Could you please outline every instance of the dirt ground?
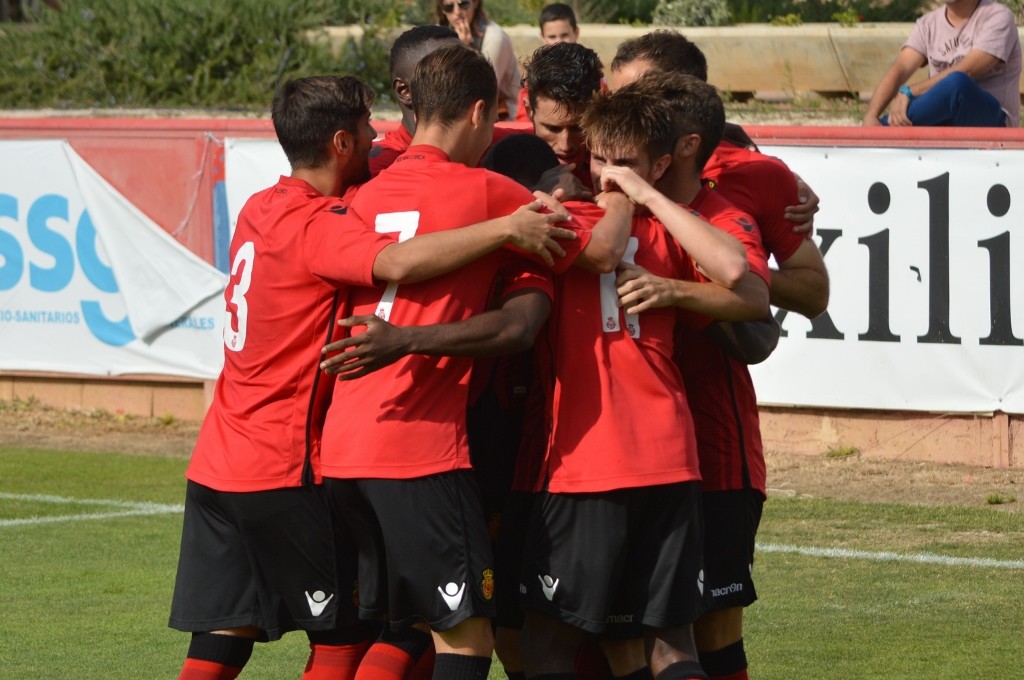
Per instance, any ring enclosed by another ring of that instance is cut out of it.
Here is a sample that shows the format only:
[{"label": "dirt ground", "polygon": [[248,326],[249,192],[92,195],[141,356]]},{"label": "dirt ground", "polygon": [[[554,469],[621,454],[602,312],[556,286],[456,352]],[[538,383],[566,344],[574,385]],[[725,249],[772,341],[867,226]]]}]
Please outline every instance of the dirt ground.
[{"label": "dirt ground", "polygon": [[[983,507],[995,507],[1008,511],[1024,512],[1024,468],[997,469],[905,461],[870,459],[857,454],[842,458],[790,454],[782,451],[770,451],[767,456],[769,496],[811,496],[864,501]],[[54,409],[27,402],[0,402],[0,445],[48,449],[115,452],[132,454],[188,457],[200,426],[197,422],[135,417],[99,412],[73,412]],[[1001,500],[993,506],[990,500]]]}]

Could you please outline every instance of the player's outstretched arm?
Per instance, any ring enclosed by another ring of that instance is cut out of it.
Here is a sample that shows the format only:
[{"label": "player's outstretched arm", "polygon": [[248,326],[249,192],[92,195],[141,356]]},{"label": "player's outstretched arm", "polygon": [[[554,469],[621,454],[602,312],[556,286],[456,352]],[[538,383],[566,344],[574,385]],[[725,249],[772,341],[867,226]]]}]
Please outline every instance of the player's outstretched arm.
[{"label": "player's outstretched arm", "polygon": [[829,299],[829,277],[821,254],[814,242],[807,238],[791,257],[779,264],[779,270],[771,270],[771,293],[770,300],[772,305],[799,313],[808,318],[814,318],[826,310]]},{"label": "player's outstretched arm", "polygon": [[540,212],[547,207],[539,199],[516,210],[513,214],[462,228],[424,234],[383,248],[374,260],[373,275],[377,280],[409,283],[429,279],[451,271],[503,246],[514,245],[524,251],[535,254],[551,266],[554,256],[562,257],[565,253],[556,239],[574,239],[577,235],[572,231],[555,225],[570,218],[566,212]]},{"label": "player's outstretched arm", "polygon": [[687,209],[673,202],[641,178],[631,169],[620,166],[606,166],[602,172],[602,187],[617,185],[638,205],[644,205],[658,218],[669,232],[711,280],[728,288],[737,286],[749,269],[744,248],[740,242],[725,232],[711,225]]},{"label": "player's outstretched arm", "polygon": [[620,266],[617,281],[620,306],[630,314],[639,313],[655,307],[675,306],[693,311],[719,320],[732,321],[747,321],[760,319],[770,312],[768,285],[758,276],[748,272],[736,287],[730,289],[713,282],[697,282],[660,277],[635,264],[624,263]]},{"label": "player's outstretched arm", "polygon": [[596,198],[598,206],[605,210],[605,215],[592,227],[590,240],[580,253],[573,264],[593,273],[612,273],[619,264],[625,252],[631,232],[634,206],[627,196],[619,192],[603,192]]},{"label": "player's outstretched arm", "polygon": [[322,369],[343,379],[353,379],[365,376],[409,354],[476,357],[492,356],[522,351],[530,347],[550,312],[551,303],[546,294],[537,290],[523,290],[504,299],[499,308],[481,313],[463,321],[423,326],[395,326],[373,315],[351,317],[337,321],[339,325],[349,328],[366,327],[365,331],[328,345],[322,349],[326,357],[321,364]]}]

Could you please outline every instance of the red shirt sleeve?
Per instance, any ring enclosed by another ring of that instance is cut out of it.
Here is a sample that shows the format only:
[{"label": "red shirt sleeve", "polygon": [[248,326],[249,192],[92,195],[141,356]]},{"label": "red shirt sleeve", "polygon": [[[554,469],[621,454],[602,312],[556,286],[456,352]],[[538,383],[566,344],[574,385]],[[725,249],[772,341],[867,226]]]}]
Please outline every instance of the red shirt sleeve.
[{"label": "red shirt sleeve", "polygon": [[319,211],[307,224],[305,236],[303,240],[304,256],[310,270],[314,275],[335,286],[347,285],[372,286],[376,283],[373,277],[373,267],[376,257],[383,248],[396,242],[393,235],[377,233],[360,219],[356,213],[339,201]]}]

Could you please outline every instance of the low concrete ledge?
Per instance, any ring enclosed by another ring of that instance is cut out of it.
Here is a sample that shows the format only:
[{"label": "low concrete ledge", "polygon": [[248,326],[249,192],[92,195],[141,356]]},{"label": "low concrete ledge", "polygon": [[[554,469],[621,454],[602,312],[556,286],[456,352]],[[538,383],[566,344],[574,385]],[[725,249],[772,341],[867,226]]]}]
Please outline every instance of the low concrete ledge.
[{"label": "low concrete ledge", "polygon": [[[797,26],[774,26],[763,24],[752,24],[724,27],[682,27],[676,28],[698,45],[707,56],[709,65],[709,81],[721,90],[736,93],[783,92],[792,95],[805,92],[869,94],[891,64],[913,28],[913,23],[877,23],[846,27],[835,24],[808,24]],[[598,53],[606,66],[611,62],[619,43],[659,28],[598,24],[581,24],[581,41]],[[541,43],[538,28],[529,24],[505,27],[520,60],[527,58]],[[349,37],[363,35],[360,26],[327,28],[331,42],[337,45]],[[921,69],[913,81],[927,77],[927,69]],[[387,38],[392,39],[404,29],[392,30]],[[1024,76],[1020,88],[1024,93]]]},{"label": "low concrete ledge", "polygon": [[147,417],[171,416],[187,420],[202,420],[212,399],[214,382],[162,376],[122,376],[118,377],[80,376],[61,374],[17,372],[2,372],[0,376],[0,401],[27,400],[34,399],[45,405],[68,410],[91,411],[101,409],[111,413]]}]

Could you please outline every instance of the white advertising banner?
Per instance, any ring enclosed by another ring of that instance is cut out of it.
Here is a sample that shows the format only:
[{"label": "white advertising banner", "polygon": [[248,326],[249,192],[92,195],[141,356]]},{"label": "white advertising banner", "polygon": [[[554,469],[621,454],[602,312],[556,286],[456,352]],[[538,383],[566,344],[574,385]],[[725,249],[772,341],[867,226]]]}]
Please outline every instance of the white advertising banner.
[{"label": "white advertising banner", "polygon": [[291,169],[283,150],[276,139],[261,139],[227,138],[225,142],[225,170],[227,207],[230,219],[230,234],[234,233],[238,215],[248,198],[257,192],[275,185],[280,177],[290,175]]},{"label": "white advertising banner", "polygon": [[821,209],[815,220],[815,232],[832,280],[829,312],[811,322],[795,314],[778,314],[785,334],[774,354],[764,364],[752,367],[760,402],[770,404],[931,411],[1024,413],[1024,150],[893,149],[780,147],[762,149],[784,160],[821,197]]},{"label": "white advertising banner", "polygon": [[102,375],[159,374],[210,379],[218,375],[222,361],[223,293],[227,278],[174,240],[108,184],[64,140],[0,141],[0,370],[28,370]]},{"label": "white advertising banner", "polygon": [[[1024,150],[898,149],[775,146],[762,150],[783,160],[812,186],[821,199],[821,210],[815,220],[815,234],[831,276],[831,300],[828,312],[812,322],[795,314],[778,313],[785,334],[771,358],[751,369],[763,404],[952,412],[1024,412]],[[232,225],[244,200],[290,171],[275,140],[234,139],[226,144],[226,173]]]}]

